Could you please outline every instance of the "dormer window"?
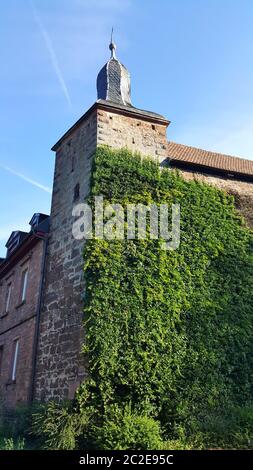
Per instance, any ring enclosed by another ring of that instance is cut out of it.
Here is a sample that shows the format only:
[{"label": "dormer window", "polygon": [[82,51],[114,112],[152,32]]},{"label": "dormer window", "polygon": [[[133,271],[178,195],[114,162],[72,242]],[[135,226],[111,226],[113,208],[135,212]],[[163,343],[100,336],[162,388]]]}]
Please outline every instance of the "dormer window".
[{"label": "dormer window", "polygon": [[14,231],[11,235],[6,244],[7,252],[7,257],[8,257],[15,251],[25,238],[28,234],[25,232],[18,231]]},{"label": "dormer window", "polygon": [[31,229],[35,229],[46,219],[48,219],[48,216],[44,214],[40,213],[35,213],[29,223],[29,225],[33,228]]}]

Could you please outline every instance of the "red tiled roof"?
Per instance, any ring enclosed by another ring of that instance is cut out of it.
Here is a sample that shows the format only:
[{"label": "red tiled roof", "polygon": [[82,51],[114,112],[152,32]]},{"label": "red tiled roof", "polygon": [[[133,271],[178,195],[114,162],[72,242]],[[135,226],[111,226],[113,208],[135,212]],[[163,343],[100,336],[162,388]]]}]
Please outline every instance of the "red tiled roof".
[{"label": "red tiled roof", "polygon": [[168,157],[173,163],[180,162],[201,166],[224,171],[229,173],[233,173],[245,175],[253,176],[253,160],[248,160],[237,157],[208,151],[193,147],[175,143],[176,142],[168,142]]}]

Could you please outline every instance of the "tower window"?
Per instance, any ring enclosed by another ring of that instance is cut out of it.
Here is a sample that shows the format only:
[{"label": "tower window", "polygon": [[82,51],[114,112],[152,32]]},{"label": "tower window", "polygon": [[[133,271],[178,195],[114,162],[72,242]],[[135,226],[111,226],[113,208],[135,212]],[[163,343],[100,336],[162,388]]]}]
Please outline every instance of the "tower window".
[{"label": "tower window", "polygon": [[11,375],[11,380],[13,381],[17,380],[16,379],[17,363],[19,351],[19,339],[17,339],[14,341],[13,356],[12,368]]},{"label": "tower window", "polygon": [[21,283],[21,299],[20,297],[21,302],[24,302],[26,298],[27,291],[28,273],[28,269],[25,269],[22,274]]},{"label": "tower window", "polygon": [[72,155],[71,162],[71,172],[73,172],[75,168],[75,155]]},{"label": "tower window", "polygon": [[80,194],[80,186],[78,182],[75,186],[74,191],[74,200],[75,202],[78,198],[79,200]]}]

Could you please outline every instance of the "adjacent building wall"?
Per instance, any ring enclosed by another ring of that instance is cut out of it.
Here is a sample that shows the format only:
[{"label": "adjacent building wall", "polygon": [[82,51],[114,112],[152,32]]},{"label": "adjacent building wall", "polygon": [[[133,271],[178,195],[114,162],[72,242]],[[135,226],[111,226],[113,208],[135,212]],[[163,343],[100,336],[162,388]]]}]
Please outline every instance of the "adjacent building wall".
[{"label": "adjacent building wall", "polygon": [[[38,304],[39,288],[41,277],[41,265],[43,253],[43,240],[37,240],[35,245],[20,259],[1,277],[0,284],[0,346],[1,354],[0,387],[0,397],[1,403],[8,407],[13,407],[19,403],[27,402],[30,396],[32,379],[32,360],[37,309]],[[14,341],[19,338],[19,348],[17,360],[16,378],[15,382],[11,379],[14,351]],[[28,278],[26,296],[25,302],[21,302],[21,292],[22,274],[25,269],[28,269]],[[5,312],[7,286],[11,283],[12,286],[8,313]]]}]

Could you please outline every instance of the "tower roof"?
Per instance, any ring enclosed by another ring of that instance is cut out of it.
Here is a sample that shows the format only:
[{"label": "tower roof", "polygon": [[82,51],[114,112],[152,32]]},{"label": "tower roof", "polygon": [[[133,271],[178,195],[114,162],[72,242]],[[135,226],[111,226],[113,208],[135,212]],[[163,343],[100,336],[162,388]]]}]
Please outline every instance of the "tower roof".
[{"label": "tower roof", "polygon": [[124,65],[120,63],[116,56],[116,46],[111,36],[111,41],[109,47],[111,53],[111,57],[107,63],[103,66],[99,73],[97,77],[97,95],[98,99],[107,100],[115,103],[122,104],[128,106],[132,106],[131,102],[131,98],[130,75],[128,71]]}]

